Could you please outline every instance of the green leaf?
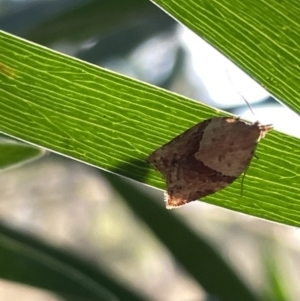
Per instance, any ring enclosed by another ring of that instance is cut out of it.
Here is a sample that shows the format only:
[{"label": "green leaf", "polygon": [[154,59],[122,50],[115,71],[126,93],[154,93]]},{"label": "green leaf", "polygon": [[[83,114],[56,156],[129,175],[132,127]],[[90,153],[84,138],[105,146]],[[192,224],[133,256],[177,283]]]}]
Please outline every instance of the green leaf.
[{"label": "green leaf", "polygon": [[[155,149],[199,121],[223,114],[217,110],[169,92],[57,53],[0,31],[0,100],[0,131],[12,136],[98,167],[162,189],[166,186],[161,177],[146,161],[147,156]],[[273,131],[258,146],[257,155],[260,159],[252,162],[246,176],[243,197],[240,196],[241,186],[239,181],[222,191],[205,198],[207,202],[252,215],[295,226],[300,226],[300,219],[298,199],[300,192],[300,165],[299,140],[295,138]]]},{"label": "green leaf", "polygon": [[6,139],[0,137],[0,171],[1,171],[10,167],[13,167],[17,165],[26,163],[31,160],[36,159],[43,155],[45,153],[42,149],[35,147],[22,143]]},{"label": "green leaf", "polygon": [[272,0],[268,1],[254,0],[249,1],[231,0],[222,1],[218,0],[191,0],[183,1],[161,0],[151,0],[207,41],[250,75],[273,95],[295,111],[300,113],[300,88],[299,84],[300,68],[300,51],[299,47],[300,35],[300,2],[296,0],[284,1]]},{"label": "green leaf", "polygon": [[27,234],[23,234],[0,223],[0,277],[9,280],[31,285],[52,291],[70,300],[83,300],[94,301],[116,300],[133,301],[147,301],[147,299],[140,296],[116,281],[103,270],[96,268],[90,264],[68,252],[68,253],[40,241]]}]

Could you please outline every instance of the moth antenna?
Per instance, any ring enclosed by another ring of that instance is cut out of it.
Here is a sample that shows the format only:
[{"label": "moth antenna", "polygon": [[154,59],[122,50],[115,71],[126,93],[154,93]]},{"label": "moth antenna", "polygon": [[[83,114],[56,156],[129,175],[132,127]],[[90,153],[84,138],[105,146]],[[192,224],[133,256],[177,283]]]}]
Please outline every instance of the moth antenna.
[{"label": "moth antenna", "polygon": [[243,175],[241,181],[241,197],[243,197],[244,186],[244,182],[246,174],[251,162],[250,162],[243,173]]},{"label": "moth antenna", "polygon": [[236,87],[236,86],[232,80],[232,79],[229,74],[227,69],[225,69],[225,71],[227,75],[227,77],[230,83],[234,88],[235,86],[236,93],[243,99],[253,116],[257,119],[252,108],[250,104],[241,93]]},{"label": "moth antenna", "polygon": [[242,94],[238,91],[237,92],[243,100],[244,100],[252,114],[255,118],[256,118],[256,117],[252,108],[250,104]]},{"label": "moth antenna", "polygon": [[244,171],[243,174],[241,182],[241,197],[243,197],[244,186],[244,182],[246,174],[250,165],[252,160],[251,160]]},{"label": "moth antenna", "polygon": [[[246,168],[243,173],[243,175],[241,181],[241,197],[243,196],[244,184],[245,177],[249,167],[252,161],[252,159],[248,164]],[[259,159],[255,153],[257,147],[257,143],[254,150],[254,154],[253,157],[256,157],[254,158]]]}]

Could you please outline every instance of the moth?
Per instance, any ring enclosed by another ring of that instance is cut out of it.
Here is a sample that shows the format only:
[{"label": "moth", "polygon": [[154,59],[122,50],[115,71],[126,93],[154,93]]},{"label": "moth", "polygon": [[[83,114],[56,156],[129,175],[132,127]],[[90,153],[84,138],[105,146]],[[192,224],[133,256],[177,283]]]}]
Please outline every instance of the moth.
[{"label": "moth", "polygon": [[229,185],[239,177],[248,167],[254,155],[257,144],[273,127],[272,125],[262,125],[258,122],[251,124],[234,117],[215,117],[199,123],[184,132],[153,152],[148,159],[163,176],[166,181],[167,191],[165,194],[165,202],[168,209],[178,207],[218,191]]}]

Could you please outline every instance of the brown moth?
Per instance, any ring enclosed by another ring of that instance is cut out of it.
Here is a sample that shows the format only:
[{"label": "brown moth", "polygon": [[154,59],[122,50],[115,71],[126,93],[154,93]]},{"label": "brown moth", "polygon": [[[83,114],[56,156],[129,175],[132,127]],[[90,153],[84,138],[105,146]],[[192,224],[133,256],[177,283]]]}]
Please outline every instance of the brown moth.
[{"label": "brown moth", "polygon": [[265,137],[266,133],[273,128],[272,125],[261,125],[257,122],[253,124],[247,123],[242,121],[238,118],[230,117],[216,117],[199,123],[184,132],[153,152],[148,158],[148,161],[154,165],[161,173],[166,180],[167,190],[165,197],[166,207],[169,209],[181,206],[185,204],[211,194],[222,189],[230,184],[242,174],[248,167],[254,155],[257,144],[261,138]]}]

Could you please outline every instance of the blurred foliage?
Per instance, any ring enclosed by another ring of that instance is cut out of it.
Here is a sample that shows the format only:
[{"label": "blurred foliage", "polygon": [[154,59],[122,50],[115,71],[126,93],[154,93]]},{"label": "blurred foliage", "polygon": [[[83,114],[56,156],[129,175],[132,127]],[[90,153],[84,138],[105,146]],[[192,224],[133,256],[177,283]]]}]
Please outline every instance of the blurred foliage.
[{"label": "blurred foliage", "polygon": [[0,170],[9,168],[10,167],[15,167],[28,162],[29,160],[36,159],[43,155],[45,153],[42,149],[31,146],[27,144],[11,140],[0,136]]},{"label": "blurred foliage", "polygon": [[[108,1],[65,0],[62,1],[3,2],[0,20],[0,29],[43,45],[69,53],[86,61],[102,65],[111,58],[128,56],[131,51],[150,38],[163,33],[172,35],[176,22],[148,0],[116,0]],[[93,268],[91,264],[62,251],[35,240],[29,235],[22,234],[1,224],[0,229],[0,273],[2,278],[52,290],[70,300],[114,300],[114,296],[122,300],[147,300],[146,296],[140,296],[131,288],[121,284],[104,270]],[[220,300],[260,300],[225,262],[215,249],[189,229],[176,217],[155,204],[153,200],[130,183],[107,173],[105,176],[137,216],[144,221],[157,237],[172,253],[181,265],[211,296],[218,296]],[[1,152],[1,166],[5,167],[9,163],[17,163],[41,154],[34,148],[19,145],[17,154],[13,149],[14,145],[8,150],[4,143]],[[179,46],[175,52],[173,65],[168,75],[156,85],[167,87],[176,73],[180,71],[179,67],[182,59],[182,53]],[[270,267],[269,282],[274,290],[273,300],[284,300],[280,283]],[[295,156],[293,164],[295,172],[300,169]],[[164,7],[169,1],[156,1]],[[287,149],[297,144],[296,138],[294,143],[286,145]],[[140,178],[146,177],[146,173],[141,173]],[[133,162],[128,162],[129,171]],[[278,218],[277,214],[274,210],[274,219]],[[295,212],[298,204],[294,203]],[[197,14],[197,9],[191,10]],[[116,168],[114,172],[121,172]],[[262,208],[262,213],[267,209]]]},{"label": "blurred foliage", "polygon": [[110,275],[104,270],[97,269],[90,263],[71,254],[73,253],[60,250],[36,239],[27,234],[21,233],[0,223],[0,277],[5,279],[22,283],[50,290],[62,296],[67,300],[91,300],[103,300],[107,301],[119,299],[119,300],[138,301],[146,301],[147,297],[142,297],[135,293],[132,288],[127,288]]}]

